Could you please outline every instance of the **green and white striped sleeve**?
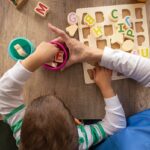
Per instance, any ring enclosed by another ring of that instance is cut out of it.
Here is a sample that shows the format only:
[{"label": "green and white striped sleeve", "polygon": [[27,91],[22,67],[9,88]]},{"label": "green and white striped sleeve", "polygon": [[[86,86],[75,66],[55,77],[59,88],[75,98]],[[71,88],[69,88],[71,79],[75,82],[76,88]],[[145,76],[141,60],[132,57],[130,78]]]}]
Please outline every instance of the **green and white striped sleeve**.
[{"label": "green and white striped sleeve", "polygon": [[19,145],[20,143],[20,134],[23,121],[23,119],[25,112],[25,105],[23,104],[18,107],[12,110],[9,114],[5,115],[4,119],[4,123],[5,122],[10,125],[11,129],[13,133],[13,135],[16,140],[16,144]]},{"label": "green and white striped sleeve", "polygon": [[99,122],[96,124],[89,125],[83,126],[85,125],[80,125],[76,128],[78,128],[79,142],[79,150],[87,150],[91,145],[95,145],[97,144],[107,137],[107,136],[102,126],[101,122]]},{"label": "green and white striped sleeve", "polygon": [[78,128],[79,144],[79,150],[86,150],[93,145],[100,143],[103,140],[110,135],[111,135],[120,130],[126,127],[126,120],[123,108],[122,107],[118,98],[118,96],[116,96],[109,98],[105,99],[106,108],[105,106],[106,113],[105,116],[103,120],[95,124],[89,125],[83,126],[85,125],[80,125],[76,128]]}]

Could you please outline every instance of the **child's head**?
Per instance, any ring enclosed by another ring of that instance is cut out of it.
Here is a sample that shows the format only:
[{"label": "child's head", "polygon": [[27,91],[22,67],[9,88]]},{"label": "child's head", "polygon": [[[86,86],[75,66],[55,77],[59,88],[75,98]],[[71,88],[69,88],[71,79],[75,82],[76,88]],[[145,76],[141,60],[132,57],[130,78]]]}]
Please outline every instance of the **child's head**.
[{"label": "child's head", "polygon": [[70,112],[60,100],[54,96],[47,96],[43,97],[40,97],[35,100],[27,107],[22,127],[21,132],[21,149],[24,150],[61,150],[77,150],[78,148],[78,136],[77,129],[75,124],[74,119]]}]

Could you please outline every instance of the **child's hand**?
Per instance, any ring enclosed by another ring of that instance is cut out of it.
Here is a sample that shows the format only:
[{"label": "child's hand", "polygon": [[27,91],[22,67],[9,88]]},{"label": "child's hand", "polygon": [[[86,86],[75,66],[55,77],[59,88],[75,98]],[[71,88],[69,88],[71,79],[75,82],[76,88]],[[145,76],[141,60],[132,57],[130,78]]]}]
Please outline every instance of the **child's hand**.
[{"label": "child's hand", "polygon": [[69,49],[70,55],[69,60],[68,60],[66,65],[65,68],[68,67],[73,64],[76,63],[84,62],[89,61],[93,61],[97,62],[100,61],[101,56],[103,51],[99,49],[93,48],[91,48],[85,45],[79,41],[73,38],[71,38],[62,30],[56,27],[49,23],[48,26],[50,29],[52,31],[59,36],[58,41],[63,42],[66,44]]},{"label": "child's hand", "polygon": [[102,93],[105,98],[107,98],[111,97],[115,95],[113,91],[111,83],[112,71],[102,67],[97,67],[93,70],[94,80],[97,85],[101,90]]},{"label": "child's hand", "polygon": [[33,72],[34,71],[38,68],[45,63],[52,61],[53,61],[54,57],[59,50],[59,49],[55,47],[55,46],[51,44],[46,42],[43,42],[38,45],[40,46],[37,46],[36,51],[31,55],[22,61],[22,65],[27,69],[28,69],[28,70]]},{"label": "child's hand", "polygon": [[111,81],[112,71],[102,67],[95,67],[93,71],[94,73],[94,78],[95,82],[97,85],[98,86],[102,89],[106,89],[110,87],[111,87]]},{"label": "child's hand", "polygon": [[54,57],[59,50],[57,47],[52,44],[46,42],[42,42],[37,46],[36,50],[33,55],[38,59],[41,63],[42,64],[52,61],[53,61]]}]

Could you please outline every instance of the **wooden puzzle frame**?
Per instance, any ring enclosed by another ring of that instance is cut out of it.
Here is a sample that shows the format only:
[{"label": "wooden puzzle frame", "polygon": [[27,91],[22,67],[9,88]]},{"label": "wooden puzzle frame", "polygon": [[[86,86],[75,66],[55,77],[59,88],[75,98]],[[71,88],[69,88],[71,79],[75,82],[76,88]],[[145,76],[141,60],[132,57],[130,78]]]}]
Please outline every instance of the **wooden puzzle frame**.
[{"label": "wooden puzzle frame", "polygon": [[[134,46],[133,50],[141,50],[145,48],[146,50],[148,47],[148,58],[149,56],[149,39],[147,22],[146,9],[145,4],[128,4],[126,5],[118,5],[110,6],[98,7],[84,8],[80,8],[76,10],[76,13],[78,17],[78,25],[79,37],[80,41],[89,46],[97,48],[104,49],[105,46],[114,48],[121,48],[117,44],[117,43],[113,45],[111,43],[111,36],[116,32],[115,23],[110,20],[109,17],[110,14],[113,9],[117,9],[119,13],[119,21],[122,21],[125,16],[131,16],[132,18],[132,28],[136,31],[135,33]],[[101,26],[102,28],[103,26],[104,35],[98,38],[93,37],[90,33],[90,28],[89,26],[84,24],[83,21],[85,14],[89,14],[96,20],[96,24]],[[94,66],[91,65],[87,63],[83,63],[84,76],[86,85],[87,84],[94,83],[94,81],[90,78],[88,73],[87,72],[88,69],[93,69]],[[112,80],[124,79],[125,77],[113,71]]]}]

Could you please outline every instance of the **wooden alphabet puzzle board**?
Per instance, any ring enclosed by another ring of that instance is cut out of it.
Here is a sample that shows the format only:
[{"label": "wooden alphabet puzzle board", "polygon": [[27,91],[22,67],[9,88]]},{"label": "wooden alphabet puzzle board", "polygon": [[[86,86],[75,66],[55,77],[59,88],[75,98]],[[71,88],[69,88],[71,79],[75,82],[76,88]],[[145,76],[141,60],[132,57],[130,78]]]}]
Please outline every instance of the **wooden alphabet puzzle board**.
[{"label": "wooden alphabet puzzle board", "polygon": [[[78,25],[79,37],[80,41],[89,46],[97,48],[102,49],[107,46],[116,49],[123,49],[127,48],[132,45],[131,49],[126,52],[128,52],[145,57],[150,58],[149,49],[149,39],[147,21],[145,4],[128,4],[126,5],[118,5],[101,7],[81,8],[76,10],[76,14],[78,18]],[[91,34],[91,30],[92,26],[90,26],[84,23],[85,21],[85,17],[86,15],[90,15],[95,21],[95,25],[99,26],[100,27],[103,34],[98,37],[94,36]],[[86,85],[87,84],[94,83],[94,81],[90,77],[88,73],[89,69],[93,69],[94,66],[91,65],[87,63],[83,63],[84,76]],[[123,41],[120,41],[112,44],[112,37],[118,33],[123,35]],[[113,71],[112,80],[116,80],[125,78],[125,77],[118,73],[114,72]],[[127,27],[125,20],[125,19],[129,18],[128,19],[130,18],[129,27]],[[131,36],[130,37],[126,36],[127,31]],[[112,13],[114,18],[110,19],[110,16],[112,16]],[[113,21],[111,20],[114,19],[117,18],[117,20]],[[117,12],[112,12],[114,10]],[[129,44],[129,43],[133,43],[134,44]],[[119,44],[117,43],[122,42]],[[125,31],[120,31],[123,30]]]}]

